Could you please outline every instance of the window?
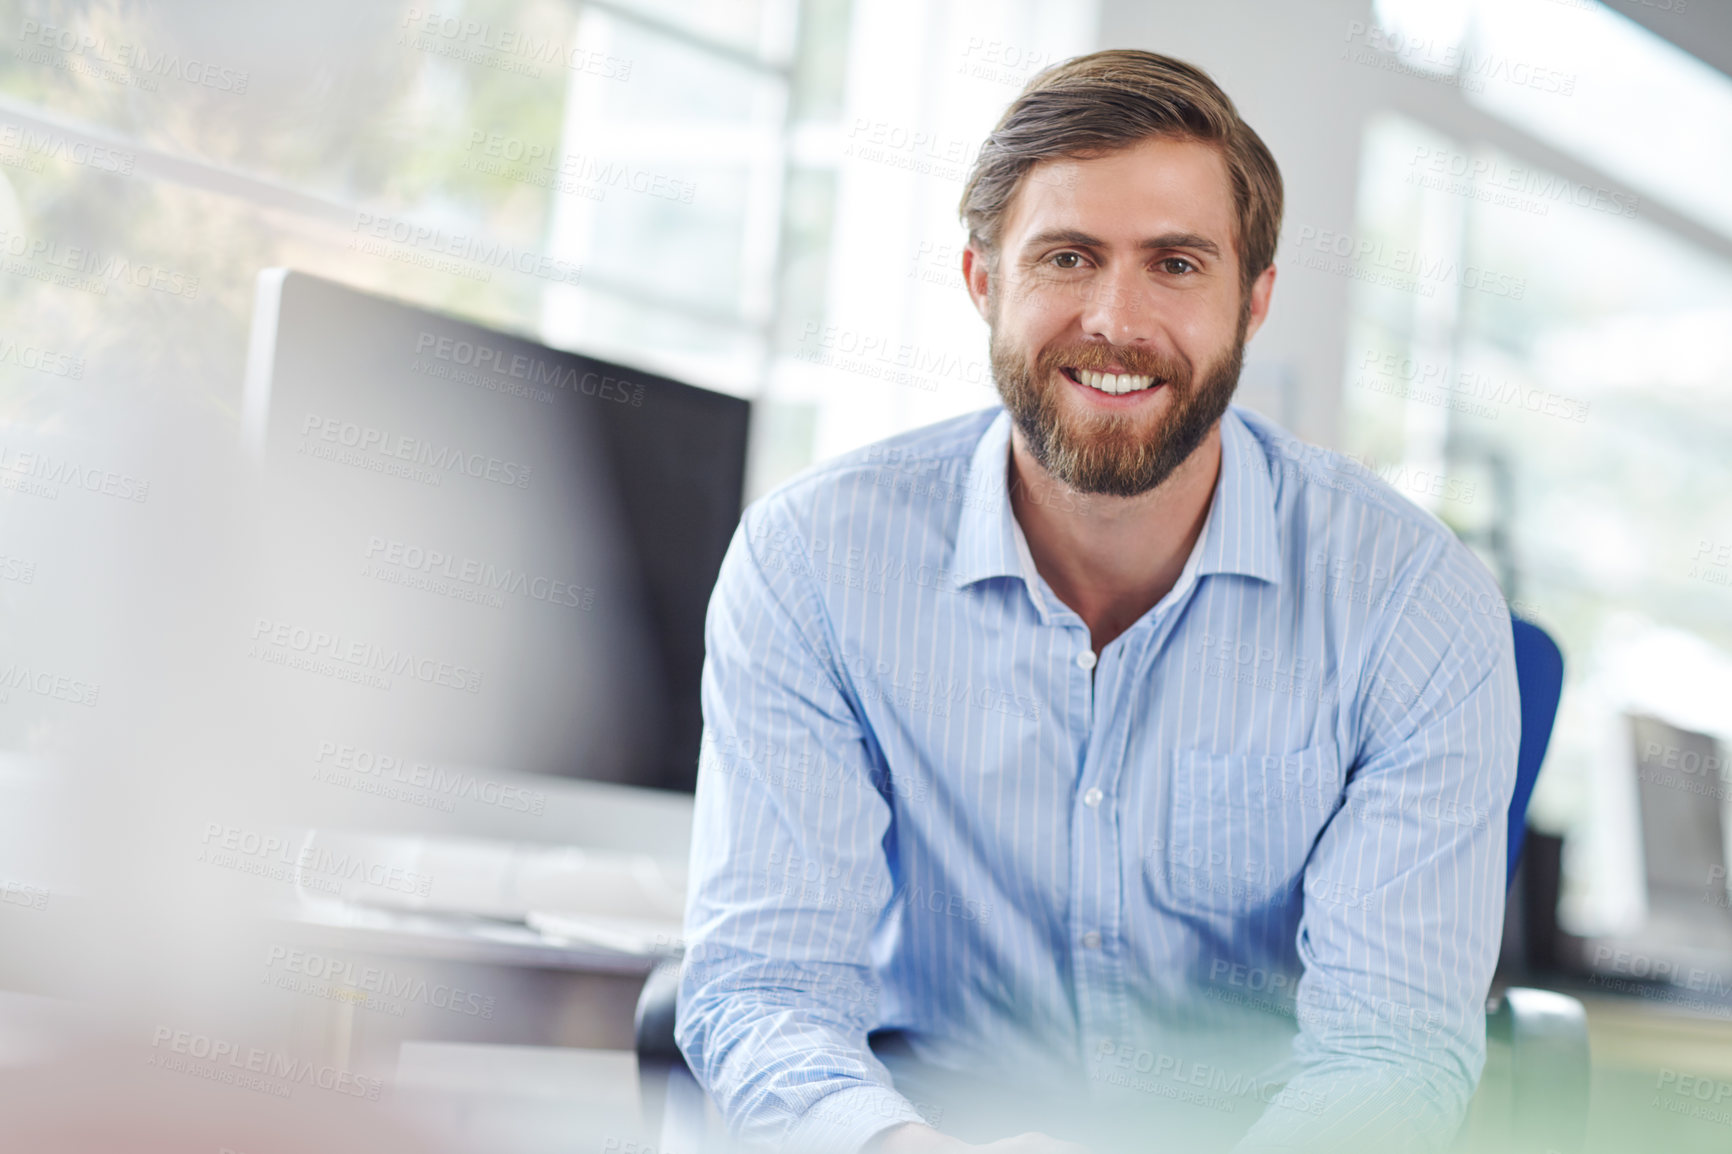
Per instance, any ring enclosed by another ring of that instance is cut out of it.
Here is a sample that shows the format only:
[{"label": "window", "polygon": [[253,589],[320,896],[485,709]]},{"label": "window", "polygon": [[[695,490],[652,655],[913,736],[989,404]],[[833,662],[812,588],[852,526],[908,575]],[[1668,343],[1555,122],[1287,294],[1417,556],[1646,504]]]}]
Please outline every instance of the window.
[{"label": "window", "polygon": [[[1344,409],[1349,446],[1446,521],[1485,557],[1514,607],[1555,632],[1567,656],[1567,686],[1549,757],[1531,809],[1535,823],[1569,834],[1562,920],[1580,935],[1636,931],[1645,915],[1630,714],[1654,715],[1687,730],[1732,735],[1732,345],[1732,221],[1723,192],[1732,163],[1732,81],[1600,4],[1538,0],[1432,4],[1378,0],[1382,47],[1409,68],[1461,93],[1433,123],[1386,113],[1366,126],[1356,235],[1341,246],[1355,276]],[[1724,806],[1732,782],[1708,783]]]}]

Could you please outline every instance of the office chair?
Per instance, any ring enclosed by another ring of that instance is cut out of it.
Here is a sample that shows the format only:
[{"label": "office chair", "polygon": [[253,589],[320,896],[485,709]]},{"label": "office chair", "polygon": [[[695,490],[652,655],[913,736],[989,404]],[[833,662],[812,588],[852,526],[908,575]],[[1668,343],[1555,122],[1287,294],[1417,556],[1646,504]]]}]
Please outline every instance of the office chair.
[{"label": "office chair", "polygon": [[[1574,1154],[1583,1147],[1588,1107],[1589,1057],[1585,1009],[1576,998],[1550,991],[1512,986],[1487,1002],[1487,1036],[1508,1049],[1508,1077],[1487,1096],[1495,1116],[1472,1118],[1474,1135],[1504,1154]],[[660,1126],[662,1150],[683,1153],[708,1149],[708,1136],[716,1133],[714,1110],[690,1072],[675,1041],[675,1012],[680,962],[671,960],[659,964],[645,983],[635,1012],[636,1048],[644,1117],[649,1126]],[[1527,808],[1552,731],[1562,687],[1564,661],[1557,645],[1542,628],[1524,620],[1511,618],[1522,722],[1516,776],[1508,819],[1507,881],[1513,878],[1525,836]]]},{"label": "office chair", "polygon": [[1563,680],[1563,657],[1557,644],[1542,628],[1523,619],[1511,617],[1520,702],[1521,730],[1516,779],[1508,818],[1507,880],[1513,879],[1525,839],[1527,807],[1548,745],[1560,699]]},{"label": "office chair", "polygon": [[[1487,1002],[1487,1038],[1506,1044],[1509,1052],[1509,1084],[1499,1087],[1500,1116],[1492,1128],[1509,1150],[1572,1154],[1583,1147],[1588,1109],[1590,1066],[1585,1008],[1578,999],[1560,993],[1513,986]],[[1563,682],[1563,656],[1555,641],[1539,625],[1511,616],[1520,706],[1521,726],[1516,775],[1508,818],[1506,886],[1514,878],[1525,839],[1527,809],[1554,725]]]}]

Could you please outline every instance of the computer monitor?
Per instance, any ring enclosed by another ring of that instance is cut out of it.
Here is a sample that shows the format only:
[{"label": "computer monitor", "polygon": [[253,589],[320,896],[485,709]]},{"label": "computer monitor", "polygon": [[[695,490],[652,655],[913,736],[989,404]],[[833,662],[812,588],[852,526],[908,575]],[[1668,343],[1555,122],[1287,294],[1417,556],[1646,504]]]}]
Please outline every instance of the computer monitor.
[{"label": "computer monitor", "polygon": [[1648,915],[1647,933],[1661,946],[1672,943],[1719,947],[1728,954],[1721,960],[1732,963],[1732,915],[1726,904],[1727,851],[1723,811],[1732,781],[1726,757],[1714,737],[1684,729],[1655,717],[1633,714],[1629,719],[1635,756]]},{"label": "computer monitor", "polygon": [[1626,714],[1633,775],[1631,796],[1635,802],[1644,915],[1613,931],[1578,938],[1550,916],[1557,903],[1561,841],[1539,837],[1541,850],[1550,842],[1550,861],[1523,860],[1524,870],[1540,864],[1543,883],[1524,895],[1530,920],[1523,930],[1538,947],[1537,957],[1615,991],[1648,995],[1725,1014],[1732,1009],[1732,895],[1728,888],[1727,810],[1732,807],[1732,767],[1725,748],[1713,737],[1645,713]]},{"label": "computer monitor", "polygon": [[268,698],[271,733],[311,750],[573,776],[677,790],[693,789],[701,730],[699,688],[707,601],[741,511],[750,405],[746,400],[566,351],[299,272],[271,268],[258,277],[243,413],[245,445],[258,463],[258,516],[246,641]]}]

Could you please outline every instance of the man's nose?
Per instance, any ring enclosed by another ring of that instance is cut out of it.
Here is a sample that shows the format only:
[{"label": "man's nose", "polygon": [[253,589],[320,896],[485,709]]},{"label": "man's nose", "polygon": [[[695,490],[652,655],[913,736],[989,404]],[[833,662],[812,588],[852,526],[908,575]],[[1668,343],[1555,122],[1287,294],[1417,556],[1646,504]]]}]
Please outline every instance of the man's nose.
[{"label": "man's nose", "polygon": [[1081,324],[1085,333],[1116,345],[1127,345],[1146,342],[1153,337],[1154,310],[1139,268],[1127,268],[1119,270],[1106,270],[1078,288],[1084,296]]}]

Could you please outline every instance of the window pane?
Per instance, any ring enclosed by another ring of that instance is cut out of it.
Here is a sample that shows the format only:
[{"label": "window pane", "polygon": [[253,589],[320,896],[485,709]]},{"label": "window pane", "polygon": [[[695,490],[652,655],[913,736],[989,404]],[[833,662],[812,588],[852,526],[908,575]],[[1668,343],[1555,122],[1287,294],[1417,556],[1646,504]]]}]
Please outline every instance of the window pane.
[{"label": "window pane", "polygon": [[788,0],[613,0],[591,8],[639,14],[646,19],[733,47],[771,62],[781,62],[788,54]]},{"label": "window pane", "polygon": [[[1723,334],[1732,330],[1732,265],[1645,221],[1628,202],[1596,195],[1516,156],[1446,138],[1410,121],[1388,116],[1368,129],[1361,192],[1360,241],[1345,397],[1348,443],[1358,453],[1408,469],[1437,468],[1448,483],[1426,503],[1477,548],[1500,577],[1517,613],[1535,618],[1556,634],[1568,658],[1565,700],[1532,812],[1536,821],[1572,834],[1563,916],[1574,933],[1633,930],[1644,916],[1639,835],[1634,819],[1629,739],[1617,720],[1627,713],[1652,714],[1689,730],[1732,737],[1732,502],[1732,356]],[[1411,254],[1394,280],[1375,258],[1393,252]]]},{"label": "window pane", "polygon": [[[648,336],[643,347],[656,357],[676,352],[702,367],[704,333],[711,333],[712,370],[695,378],[703,383],[738,388],[738,361],[730,369],[713,360],[736,358],[741,333],[725,331],[730,324],[750,334],[760,357],[769,319],[782,173],[782,124],[787,86],[777,77],[593,8],[579,22],[584,38],[632,62],[632,83],[623,87],[591,75],[573,79],[559,152],[565,172],[585,174],[584,181],[557,186],[550,250],[584,268],[584,291],[558,287],[548,295],[543,312],[543,330],[563,343],[587,347],[617,346],[624,317],[636,308],[647,311],[630,329]],[[671,342],[658,339],[661,315],[670,311],[689,314]]]}]

